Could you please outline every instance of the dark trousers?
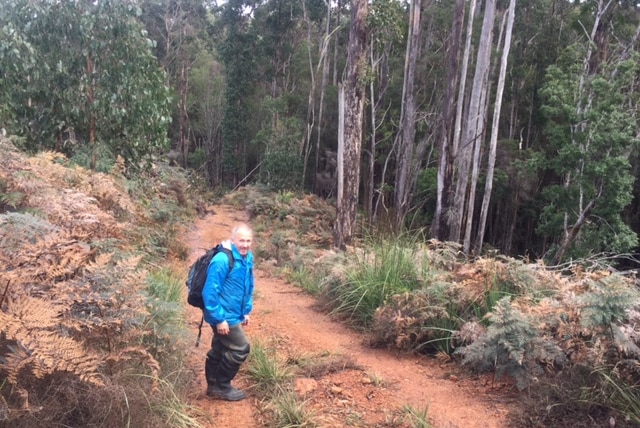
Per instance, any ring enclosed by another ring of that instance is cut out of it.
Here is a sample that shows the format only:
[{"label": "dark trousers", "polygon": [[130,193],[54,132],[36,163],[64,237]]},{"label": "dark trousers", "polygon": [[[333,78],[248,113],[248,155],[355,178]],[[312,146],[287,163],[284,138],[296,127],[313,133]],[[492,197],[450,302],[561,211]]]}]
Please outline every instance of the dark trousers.
[{"label": "dark trousers", "polygon": [[241,325],[230,327],[230,331],[228,335],[219,335],[213,326],[214,333],[210,349],[207,354],[205,365],[205,373],[208,386],[218,385],[222,389],[229,388],[231,380],[234,378],[243,362],[247,359],[250,351],[250,343],[244,332]]}]

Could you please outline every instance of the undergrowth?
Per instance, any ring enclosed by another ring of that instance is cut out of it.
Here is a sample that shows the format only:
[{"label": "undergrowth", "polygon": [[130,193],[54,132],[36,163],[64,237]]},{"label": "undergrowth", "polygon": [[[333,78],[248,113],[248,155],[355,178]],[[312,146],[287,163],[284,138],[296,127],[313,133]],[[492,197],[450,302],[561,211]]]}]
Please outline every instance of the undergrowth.
[{"label": "undergrowth", "polygon": [[[264,264],[319,298],[327,312],[345,321],[354,328],[366,332],[372,346],[381,346],[405,352],[442,355],[475,371],[493,373],[496,379],[512,382],[528,398],[522,400],[524,415],[514,416],[514,424],[521,426],[553,426],[607,424],[613,419],[617,426],[636,426],[639,418],[640,386],[640,300],[635,279],[615,273],[613,269],[599,270],[591,264],[575,262],[575,270],[554,271],[543,265],[497,255],[467,259],[457,244],[423,239],[417,235],[382,239],[362,234],[354,238],[358,245],[343,254],[331,250],[330,228],[327,219],[333,216],[333,207],[323,207],[313,196],[287,195],[286,202],[263,188],[249,186],[227,199],[232,203],[247,206],[263,243],[258,251],[269,262]],[[546,393],[554,396],[553,403],[547,402]]]},{"label": "undergrowth", "polygon": [[16,150],[7,139],[0,139],[0,149],[3,153],[0,170],[0,262],[3,267],[0,296],[0,424],[17,427],[81,426],[200,427],[197,413],[183,403],[190,374],[182,368],[183,348],[179,296],[182,286],[172,268],[157,268],[174,259],[179,266],[187,254],[177,235],[181,224],[193,216],[194,206],[184,201],[189,179],[178,170],[170,172],[163,165],[134,177],[127,177],[125,165],[119,159],[101,173],[92,172],[74,164],[60,154],[48,152],[29,157]]}]

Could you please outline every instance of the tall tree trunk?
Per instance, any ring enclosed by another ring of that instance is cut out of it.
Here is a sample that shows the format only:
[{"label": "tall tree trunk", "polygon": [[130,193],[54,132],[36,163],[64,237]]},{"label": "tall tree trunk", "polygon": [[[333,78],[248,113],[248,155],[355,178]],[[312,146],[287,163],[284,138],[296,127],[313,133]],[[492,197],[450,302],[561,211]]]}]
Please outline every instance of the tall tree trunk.
[{"label": "tall tree trunk", "polygon": [[335,248],[344,249],[352,240],[355,227],[358,196],[360,168],[360,155],[362,140],[365,93],[364,78],[367,68],[367,61],[366,57],[368,40],[368,34],[366,20],[368,9],[368,0],[356,0],[352,5],[351,19],[347,63],[347,75],[344,85],[344,108],[341,112],[344,118],[344,133],[343,148],[339,148],[338,165],[338,181],[337,216],[333,232],[334,244]]},{"label": "tall tree trunk", "polygon": [[327,1],[327,10],[325,35],[322,47],[321,61],[322,65],[322,75],[320,93],[320,97],[318,109],[318,124],[316,132],[315,161],[313,174],[314,180],[314,191],[318,192],[316,180],[319,167],[320,150],[320,146],[323,122],[324,103],[324,99],[329,76],[329,58],[328,51],[331,31],[331,2]]},{"label": "tall tree trunk", "polygon": [[181,62],[181,66],[179,86],[179,101],[178,105],[179,127],[179,148],[182,159],[182,166],[186,169],[189,149],[189,143],[187,125],[188,116],[187,115],[187,105],[188,83],[188,73],[186,61],[184,57]]},{"label": "tall tree trunk", "polygon": [[[473,150],[471,180],[465,205],[466,205],[466,224],[463,242],[463,249],[466,254],[470,253],[472,229],[475,207],[475,198],[479,173],[480,160],[486,129],[490,83],[489,79],[490,71],[492,44],[495,21],[496,0],[487,0],[485,4],[483,26],[480,41],[476,66],[477,76],[474,76],[474,88],[479,84],[480,97],[477,105],[473,109],[477,109],[477,113],[472,115],[470,107],[470,126],[466,128],[468,132],[466,141],[472,141]],[[474,98],[472,89],[472,101]],[[473,133],[470,132],[473,127]]]},{"label": "tall tree trunk", "polygon": [[505,37],[500,70],[495,101],[490,142],[490,147],[488,161],[486,182],[478,227],[476,242],[475,243],[476,251],[480,252],[483,246],[487,215],[491,196],[497,149],[498,132],[500,115],[505,82],[508,58],[510,50],[513,25],[515,14],[516,0],[510,0],[507,18],[507,27]]},{"label": "tall tree trunk", "polygon": [[414,173],[416,160],[414,159],[415,149],[416,105],[414,90],[416,64],[420,49],[421,11],[422,0],[412,0],[410,8],[409,25],[405,60],[402,105],[399,133],[397,137],[399,141],[398,148],[398,162],[396,172],[395,195],[395,211],[394,226],[397,232],[401,230],[407,213],[409,209],[411,189],[410,183]]},{"label": "tall tree trunk", "polygon": [[[302,1],[303,19],[307,27],[307,54],[309,65],[309,69],[311,82],[308,96],[307,113],[305,124],[305,130],[302,137],[300,153],[303,159],[303,169],[301,186],[303,186],[306,173],[311,146],[311,137],[313,128],[315,124],[315,113],[316,77],[317,73],[314,69],[311,51],[312,42],[311,33],[311,24],[308,18],[305,3],[306,2]],[[319,68],[322,63],[322,55],[317,66]],[[325,40],[321,49],[324,52],[324,45],[329,42]]]},{"label": "tall tree trunk", "polygon": [[[376,120],[376,103],[374,82],[373,78],[369,84],[370,102],[370,110],[371,131],[369,149],[368,165],[365,194],[367,221],[370,226],[373,221],[373,201],[375,185],[374,178],[375,170],[376,136],[377,127]],[[374,51],[373,42],[370,45],[370,64],[373,71],[376,67],[376,62],[374,59]]]},{"label": "tall tree trunk", "polygon": [[441,125],[438,147],[439,156],[437,178],[437,194],[436,209],[431,231],[432,237],[444,241],[448,235],[447,223],[444,219],[447,213],[450,204],[451,188],[453,180],[453,159],[451,151],[453,122],[454,93],[458,83],[460,52],[462,37],[462,26],[464,21],[465,5],[465,0],[456,0],[455,12],[452,27],[451,42],[449,49],[447,62],[448,66],[447,73],[445,93],[442,112]]},{"label": "tall tree trunk", "polygon": [[[332,83],[334,87],[338,85],[338,54],[340,50],[339,43],[340,45],[340,35],[339,31],[336,35],[334,46]],[[336,8],[336,29],[339,29],[341,24],[341,7],[342,5],[341,0],[338,0]]]},{"label": "tall tree trunk", "polygon": [[457,242],[461,241],[462,227],[466,216],[472,215],[473,201],[469,195],[470,171],[476,146],[481,140],[485,126],[486,106],[485,99],[488,80],[495,8],[495,0],[485,0],[483,26],[477,56],[469,105],[461,141],[456,159],[457,179],[452,211],[452,215],[448,216],[450,231],[450,240]]},{"label": "tall tree trunk", "polygon": [[95,120],[95,114],[93,105],[95,97],[95,89],[94,66],[93,62],[91,58],[91,53],[88,51],[86,59],[86,71],[89,84],[88,85],[87,103],[89,115],[89,142],[91,149],[90,169],[95,170],[97,163],[97,150],[95,144],[96,127]]}]

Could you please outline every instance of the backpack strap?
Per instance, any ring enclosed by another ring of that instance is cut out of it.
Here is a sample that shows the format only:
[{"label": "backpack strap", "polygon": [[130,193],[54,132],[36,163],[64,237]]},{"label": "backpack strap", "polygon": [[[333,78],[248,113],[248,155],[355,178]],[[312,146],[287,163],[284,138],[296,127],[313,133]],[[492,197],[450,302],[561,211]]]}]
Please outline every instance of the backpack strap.
[{"label": "backpack strap", "polygon": [[199,326],[199,330],[197,338],[195,345],[195,347],[199,347],[200,339],[201,341],[202,332],[202,328],[204,321],[204,314],[202,314],[201,322],[200,322]]},{"label": "backpack strap", "polygon": [[[230,273],[233,268],[234,264],[234,259],[233,254],[231,250],[221,245],[220,247],[221,251],[225,253],[228,257],[229,261],[229,269],[227,275]],[[201,340],[202,332],[202,327],[204,323],[204,310],[203,308],[203,312],[199,326],[199,329],[197,339],[195,345],[195,347],[199,347],[199,345]]]}]

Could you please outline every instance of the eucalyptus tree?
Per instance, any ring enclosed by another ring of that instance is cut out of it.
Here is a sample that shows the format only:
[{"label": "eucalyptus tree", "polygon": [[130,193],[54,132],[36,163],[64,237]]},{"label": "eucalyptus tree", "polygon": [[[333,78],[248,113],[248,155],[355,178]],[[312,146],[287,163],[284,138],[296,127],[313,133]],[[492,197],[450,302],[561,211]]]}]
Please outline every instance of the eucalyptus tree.
[{"label": "eucalyptus tree", "polygon": [[620,216],[623,210],[631,201],[634,176],[630,173],[630,158],[638,149],[637,82],[638,64],[637,45],[640,29],[637,5],[595,0],[580,6],[579,24],[574,43],[568,44],[559,61],[548,69],[547,78],[542,93],[544,100],[543,109],[548,119],[546,131],[548,142],[540,168],[553,179],[542,193],[546,203],[536,230],[553,242],[551,264],[558,264],[568,256],[581,256],[595,252],[625,252],[637,245],[637,236],[622,220]]},{"label": "eucalyptus tree", "polygon": [[395,189],[395,217],[394,221],[396,230],[400,230],[403,226],[406,214],[408,212],[411,201],[411,193],[417,174],[421,156],[416,151],[415,139],[416,129],[417,101],[414,87],[417,63],[420,50],[422,0],[412,0],[410,4],[409,23],[405,59],[403,84],[402,105],[400,120],[400,128],[396,137],[397,145],[397,159]]},{"label": "eucalyptus tree", "polygon": [[[385,146],[391,139],[388,130],[391,126],[391,121],[386,120],[391,113],[395,98],[391,91],[392,78],[391,73],[395,58],[395,52],[400,49],[400,45],[404,43],[405,9],[401,3],[394,0],[377,0],[371,3],[368,19],[368,24],[371,31],[371,42],[369,48],[369,64],[371,71],[371,77],[369,81],[369,139],[367,149],[367,164],[368,168],[363,175],[365,184],[364,201],[365,209],[370,223],[376,222],[380,206],[384,203],[385,186],[387,187],[386,179],[393,149],[387,151]],[[377,163],[382,163],[380,174],[376,174]],[[379,157],[378,153],[385,154]]]},{"label": "eucalyptus tree", "polygon": [[475,195],[475,183],[471,179],[473,174],[477,173],[478,164],[477,163],[486,127],[488,101],[489,93],[489,74],[493,40],[496,5],[496,0],[485,0],[483,14],[482,28],[478,46],[471,90],[468,96],[468,101],[459,98],[458,103],[468,104],[464,114],[464,119],[457,151],[454,157],[455,161],[456,177],[455,190],[451,212],[448,218],[450,233],[449,240],[458,242],[463,238],[465,252],[469,252],[470,234],[468,225],[463,236],[463,225],[468,224],[473,219]]},{"label": "eucalyptus tree", "polygon": [[367,26],[368,0],[355,0],[351,5],[351,18],[349,38],[346,76],[341,93],[342,102],[340,116],[341,120],[338,155],[337,217],[334,225],[333,236],[333,247],[343,249],[352,241],[355,228],[358,193],[360,181],[360,160],[362,141],[364,106],[366,96],[365,85],[369,30]]},{"label": "eucalyptus tree", "polygon": [[[549,68],[543,93],[545,102],[544,111],[549,119],[546,131],[549,142],[542,168],[556,179],[544,189],[543,196],[547,202],[541,216],[538,231],[556,244],[550,263],[559,264],[568,254],[579,256],[592,252],[624,252],[637,245],[637,235],[622,221],[620,214],[631,201],[631,192],[634,178],[630,173],[629,157],[637,151],[637,55],[636,50],[640,26],[637,22],[638,12],[636,5],[623,5],[599,0],[583,5],[581,18],[591,21],[591,31],[583,33],[583,39],[568,46],[558,62]],[[628,16],[635,16],[636,20],[627,20]]]},{"label": "eucalyptus tree", "polygon": [[218,48],[221,60],[225,67],[226,73],[226,83],[225,100],[222,123],[223,152],[222,165],[222,177],[225,184],[234,186],[242,182],[247,177],[248,154],[249,144],[253,137],[250,131],[250,124],[255,120],[251,116],[251,97],[255,89],[255,78],[258,35],[252,30],[251,19],[255,5],[253,1],[241,0],[229,0],[221,6],[216,23],[217,29],[222,35]]},{"label": "eucalyptus tree", "polygon": [[[215,60],[213,49],[209,40],[207,31],[210,14],[200,1],[192,0],[145,0],[141,2],[143,13],[141,17],[149,34],[155,41],[155,54],[166,73],[166,85],[172,88],[175,95],[172,107],[172,124],[169,130],[170,143],[180,154],[180,162],[185,168],[188,164],[189,156],[197,139],[206,141],[205,148],[212,144],[209,131],[198,132],[194,129],[192,121],[197,120],[207,106],[203,105],[212,95],[191,90],[191,73],[196,63],[204,68],[203,59]],[[209,87],[220,77],[212,74]],[[198,78],[203,79],[202,70],[197,70]],[[211,66],[208,71],[218,71],[219,67]],[[199,81],[199,90],[205,82]]]},{"label": "eucalyptus tree", "polygon": [[[460,77],[460,51],[462,43],[464,18],[466,5],[464,0],[456,0],[452,21],[450,41],[446,56],[447,69],[444,81],[445,85],[442,110],[440,120],[440,132],[437,144],[439,154],[437,176],[436,206],[431,229],[432,236],[437,239],[444,240],[449,236],[448,222],[444,220],[444,215],[448,210],[451,203],[450,198],[452,194],[453,172],[453,155],[452,151],[455,98],[455,93]],[[473,15],[475,7],[475,0],[470,5],[471,15]]]},{"label": "eucalyptus tree", "polygon": [[25,64],[38,64],[22,75],[12,74],[22,71],[12,67],[3,66],[13,58],[7,55],[0,57],[5,75],[2,82],[11,82],[11,95],[3,95],[10,98],[15,120],[7,125],[10,130],[28,137],[27,144],[31,149],[56,149],[70,154],[89,153],[88,165],[94,168],[98,165],[98,147],[102,147],[110,158],[120,155],[132,166],[136,166],[139,160],[166,144],[166,132],[169,121],[169,90],[164,84],[164,76],[151,52],[152,45],[138,19],[141,10],[133,2],[108,0],[99,2],[10,0],[0,4],[1,13],[10,25],[12,36],[24,42],[30,48],[22,51]]},{"label": "eucalyptus tree", "polygon": [[[499,129],[499,122],[501,113],[504,89],[514,21],[515,15],[516,0],[510,0],[508,10],[504,15],[502,28],[506,27],[504,34],[502,45],[502,57],[501,61],[492,121],[490,143],[486,176],[485,187],[475,243],[475,248],[477,252],[481,251],[484,241],[485,229],[493,187],[494,172],[495,168]],[[470,229],[470,222],[468,222],[468,229]]]}]

